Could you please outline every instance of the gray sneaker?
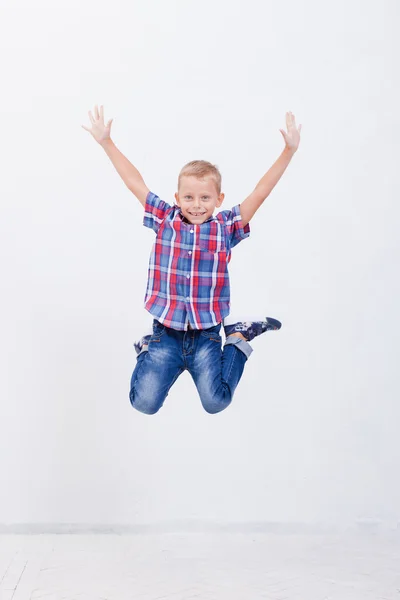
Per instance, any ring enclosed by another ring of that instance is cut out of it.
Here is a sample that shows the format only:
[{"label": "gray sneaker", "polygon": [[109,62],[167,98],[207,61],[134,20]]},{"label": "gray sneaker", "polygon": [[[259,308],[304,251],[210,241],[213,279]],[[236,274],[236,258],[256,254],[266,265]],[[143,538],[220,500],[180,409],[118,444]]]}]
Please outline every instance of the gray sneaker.
[{"label": "gray sneaker", "polygon": [[255,337],[267,331],[275,330],[279,330],[282,326],[281,322],[273,318],[266,317],[266,321],[251,321],[239,322],[232,324],[228,325],[224,325],[224,329],[226,337],[234,333],[241,333],[245,337],[247,341],[251,341]]}]

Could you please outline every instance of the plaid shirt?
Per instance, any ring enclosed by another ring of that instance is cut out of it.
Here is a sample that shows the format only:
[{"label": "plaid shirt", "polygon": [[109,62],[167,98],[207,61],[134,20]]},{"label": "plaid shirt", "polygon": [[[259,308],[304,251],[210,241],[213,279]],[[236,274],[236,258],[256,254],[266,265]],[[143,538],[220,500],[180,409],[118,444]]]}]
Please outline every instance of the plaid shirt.
[{"label": "plaid shirt", "polygon": [[228,268],[231,256],[231,248],[250,235],[249,224],[243,229],[239,204],[231,210],[223,210],[200,225],[190,223],[185,220],[178,205],[172,207],[150,191],[146,200],[143,224],[156,232],[157,236],[150,256],[147,287],[145,298],[145,307],[155,318],[166,326],[178,330],[188,330],[188,323],[192,329],[206,329],[219,323],[230,313],[230,290]]}]

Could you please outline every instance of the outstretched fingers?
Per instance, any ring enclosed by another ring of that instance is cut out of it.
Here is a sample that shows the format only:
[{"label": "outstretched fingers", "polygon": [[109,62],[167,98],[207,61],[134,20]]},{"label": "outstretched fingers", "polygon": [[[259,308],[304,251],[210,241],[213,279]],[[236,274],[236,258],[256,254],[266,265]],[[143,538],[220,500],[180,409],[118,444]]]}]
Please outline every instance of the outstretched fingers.
[{"label": "outstretched fingers", "polygon": [[286,113],[286,122],[287,128],[288,130],[294,126],[295,128],[295,118],[292,112],[291,113],[290,111]]},{"label": "outstretched fingers", "polygon": [[301,132],[302,127],[301,123],[297,128],[296,123],[295,115],[290,111],[289,110],[286,114],[286,123],[288,131],[290,131],[290,129],[297,129],[300,134]]}]

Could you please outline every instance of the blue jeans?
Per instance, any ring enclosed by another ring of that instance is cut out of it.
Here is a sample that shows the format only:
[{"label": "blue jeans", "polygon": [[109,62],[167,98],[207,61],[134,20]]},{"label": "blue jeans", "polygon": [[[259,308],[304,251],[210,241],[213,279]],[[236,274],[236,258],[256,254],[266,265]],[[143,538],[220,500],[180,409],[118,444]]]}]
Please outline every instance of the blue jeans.
[{"label": "blue jeans", "polygon": [[234,392],[243,372],[244,366],[252,350],[247,342],[237,337],[229,336],[222,351],[221,347],[220,324],[204,330],[196,330],[180,331],[169,328],[154,319],[153,324],[153,333],[149,341],[148,350],[140,353],[137,358],[137,363],[131,378],[130,401],[133,407],[145,414],[155,414],[161,407],[171,387],[181,373],[187,369],[190,373],[195,383],[204,409],[211,414],[217,413],[228,407],[231,402]]}]

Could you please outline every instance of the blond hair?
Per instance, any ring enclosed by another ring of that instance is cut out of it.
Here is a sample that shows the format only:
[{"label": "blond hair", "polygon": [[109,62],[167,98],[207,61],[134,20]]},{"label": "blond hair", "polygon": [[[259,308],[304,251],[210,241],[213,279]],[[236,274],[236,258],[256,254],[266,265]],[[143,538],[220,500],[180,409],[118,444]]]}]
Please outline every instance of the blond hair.
[{"label": "blond hair", "polygon": [[195,160],[186,164],[181,170],[179,174],[178,181],[178,190],[180,185],[181,179],[184,176],[193,176],[199,179],[202,179],[209,176],[214,180],[217,189],[217,193],[220,194],[221,192],[221,174],[217,166],[207,161],[201,160]]}]

